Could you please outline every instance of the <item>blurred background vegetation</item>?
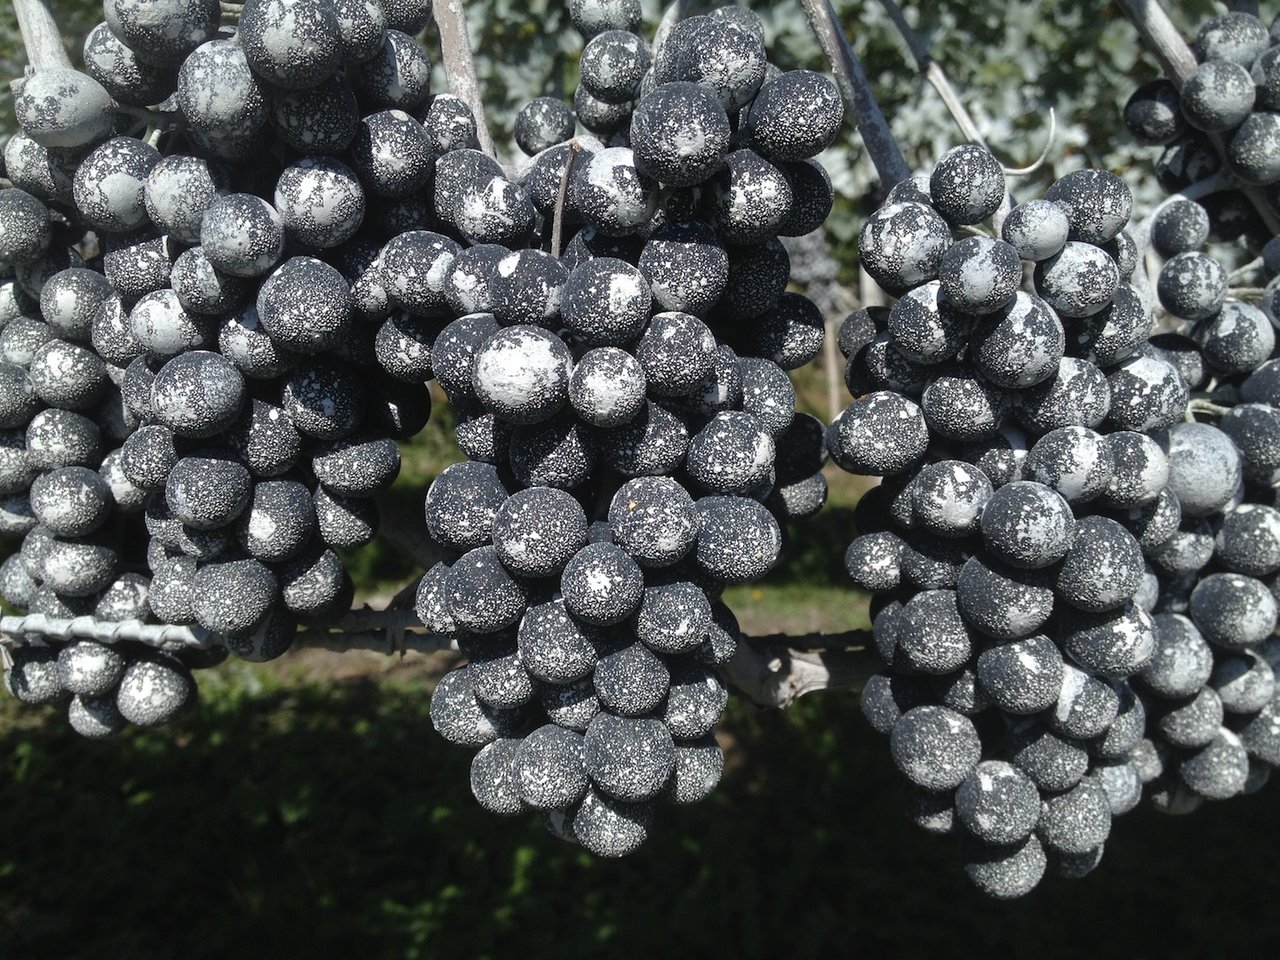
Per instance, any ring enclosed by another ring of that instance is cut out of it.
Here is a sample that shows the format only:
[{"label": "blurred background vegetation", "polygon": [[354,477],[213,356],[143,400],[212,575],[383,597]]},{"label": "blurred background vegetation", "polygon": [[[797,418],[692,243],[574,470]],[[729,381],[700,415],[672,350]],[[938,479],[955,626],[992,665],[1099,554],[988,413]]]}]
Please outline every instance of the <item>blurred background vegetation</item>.
[{"label": "blurred background vegetation", "polygon": [[[1175,820],[1143,810],[1117,821],[1102,867],[1082,883],[1050,880],[1022,903],[991,904],[967,888],[952,843],[924,836],[906,821],[884,742],[865,727],[854,695],[823,694],[780,714],[733,703],[720,733],[729,763],[720,790],[695,808],[666,811],[649,846],[624,862],[601,862],[549,837],[532,816],[502,821],[479,810],[467,788],[469,752],[446,746],[432,733],[426,709],[431,681],[451,664],[447,656],[394,658],[308,652],[268,665],[233,663],[201,674],[202,707],[177,726],[94,744],[76,737],[57,714],[0,702],[0,957],[418,957],[579,956],[595,949],[623,959],[661,953],[785,957],[881,950],[892,956],[1252,955],[1280,945],[1269,911],[1280,888],[1271,867],[1280,855],[1274,789]],[[1033,194],[1054,177],[1086,164],[1109,167],[1125,176],[1144,207],[1154,201],[1153,151],[1131,145],[1119,113],[1132,88],[1157,72],[1118,10],[1100,0],[932,0],[907,4],[907,12],[1006,165],[1029,164],[1043,148],[1052,105],[1059,129],[1044,166],[1014,191]],[[843,586],[840,563],[863,482],[831,470],[831,500],[820,516],[792,526],[783,569],[726,595],[749,634],[843,630],[865,625],[866,601]],[[495,135],[503,137],[519,104],[542,93],[571,97],[581,41],[569,24],[564,0],[469,0],[469,18]],[[921,169],[961,138],[931,87],[920,78],[877,0],[835,0],[910,163]],[[855,287],[856,232],[877,191],[870,165],[851,131],[823,157],[840,194],[827,234],[835,279],[845,290]],[[433,475],[458,458],[448,406],[440,403],[426,431],[407,447],[396,494],[416,510]],[[753,3],[767,23],[772,58],[782,66],[822,66],[797,3]],[[350,559],[364,596],[384,599],[416,574],[402,556],[375,546]],[[51,0],[71,53],[102,12],[92,0]],[[801,407],[826,419],[831,414],[821,360],[796,375]],[[24,58],[11,8],[0,4],[0,72],[20,76]],[[1174,16],[1187,31],[1220,7],[1205,0],[1182,0]],[[11,97],[0,86],[0,140],[12,126]],[[645,0],[651,25],[661,9]]]}]

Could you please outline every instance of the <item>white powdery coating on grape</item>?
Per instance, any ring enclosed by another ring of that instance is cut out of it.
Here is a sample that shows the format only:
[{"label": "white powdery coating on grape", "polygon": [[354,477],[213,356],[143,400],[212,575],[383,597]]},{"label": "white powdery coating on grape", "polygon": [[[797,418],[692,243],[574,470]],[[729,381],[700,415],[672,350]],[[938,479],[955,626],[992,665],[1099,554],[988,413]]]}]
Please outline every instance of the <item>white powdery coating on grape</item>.
[{"label": "white powdery coating on grape", "polygon": [[1269,556],[1274,553],[1280,543],[1280,511],[1264,505],[1245,503],[1235,508],[1227,518],[1241,521],[1241,539],[1245,541],[1245,546],[1254,550],[1265,550]]},{"label": "white powdery coating on grape", "polygon": [[604,793],[624,802],[635,802],[655,796],[667,781],[675,765],[675,747],[670,731],[662,721],[648,718],[621,718],[599,713],[588,727],[585,744],[587,765],[592,780]]},{"label": "white powdery coating on grape", "polygon": [[1120,610],[1094,615],[1066,637],[1064,648],[1074,660],[1092,672],[1104,676],[1122,678],[1146,668],[1155,654],[1157,635],[1154,621],[1146,611],[1130,603]]},{"label": "white powdery coating on grape", "polygon": [[17,118],[25,134],[44,148],[72,148],[91,143],[110,131],[115,119],[114,103],[105,89],[90,77],[72,69],[47,66],[26,79],[15,100],[14,107]]},{"label": "white powdery coating on grape", "polygon": [[[589,788],[586,796],[567,824],[569,833],[589,851],[599,856],[620,857],[633,852],[646,840],[654,818],[652,806],[647,803],[634,804],[616,801]],[[565,833],[565,825],[562,821],[558,830]]]},{"label": "white powdery coating on grape", "polygon": [[201,243],[207,256],[216,267],[238,276],[256,276],[265,273],[279,258],[283,245],[283,225],[279,213],[267,201],[251,195],[235,194],[216,200],[206,212],[201,226]]},{"label": "white powdery coating on grape", "polygon": [[463,195],[455,216],[455,223],[464,233],[473,234],[491,231],[495,223],[512,230],[520,221],[516,218],[519,211],[512,209],[518,203],[520,188],[503,177],[494,175],[482,186]]},{"label": "white powdery coating on grape", "polygon": [[56,541],[44,563],[44,586],[51,588],[64,597],[89,597],[106,588],[118,572],[120,558],[112,548],[91,543]]},{"label": "white powdery coating on grape", "polygon": [[663,719],[674,737],[687,740],[709,734],[719,720],[727,703],[727,689],[717,676],[713,673],[694,667],[687,670],[677,669],[673,674]]},{"label": "white powdery coating on grape", "polygon": [[1036,285],[1038,293],[1063,317],[1082,318],[1098,312],[1110,303],[1119,286],[1120,279],[1117,264],[1105,251],[1088,243],[1069,241],[1060,253],[1043,263],[1036,271]]},{"label": "white powdery coating on grape", "polygon": [[561,406],[566,394],[572,361],[562,343],[537,327],[513,327],[496,334],[476,355],[473,380],[477,394],[486,405],[495,408],[495,412],[523,420],[528,417],[544,419]]},{"label": "white powdery coating on grape", "polygon": [[1192,422],[1175,425],[1170,431],[1169,455],[1170,465],[1169,489],[1178,497],[1183,515],[1197,517],[1214,513],[1230,500],[1241,480],[1242,468],[1239,452],[1227,435],[1216,427],[1206,424]]},{"label": "white powdery coating on grape", "polygon": [[941,790],[958,786],[979,762],[981,749],[976,730],[969,719],[949,709],[936,706],[921,706],[908,711],[896,722],[891,735],[891,751],[898,767],[911,782],[929,789]]},{"label": "white powdery coating on grape", "polygon": [[1002,232],[1003,239],[1012,245],[1022,259],[1036,261],[1047,259],[1061,251],[1067,240],[1069,229],[1069,222],[1063,209],[1056,203],[1043,199],[1035,199],[1016,207],[1006,220]]},{"label": "white powdery coating on grape", "polygon": [[1275,765],[1280,759],[1280,696],[1273,696],[1272,700],[1245,726],[1239,731],[1242,742],[1253,756],[1257,757],[1265,763]]},{"label": "white powdery coating on grape", "polygon": [[[277,183],[275,194],[275,206],[280,212],[284,226],[309,245],[324,248],[336,246],[350,237],[362,223],[365,208],[364,193],[357,176],[345,165],[330,159],[311,160],[305,159],[285,169]],[[443,278],[434,277],[438,284]]]},{"label": "white powdery coating on grape", "polygon": [[892,270],[895,278],[910,287],[935,278],[939,259],[953,243],[950,229],[936,212],[923,204],[907,202],[883,207],[866,220],[858,242],[864,260],[870,260],[884,270]]},{"label": "white powdery coating on grape", "polygon": [[1191,616],[1210,641],[1233,647],[1259,643],[1274,631],[1277,623],[1277,604],[1271,592],[1258,579],[1236,574],[1212,574],[1198,584],[1191,597]]},{"label": "white powdery coating on grape", "polygon": [[178,89],[178,101],[185,118],[200,130],[214,136],[222,135],[237,136],[261,128],[266,118],[264,97],[240,45],[229,40],[213,40],[201,46],[186,59],[180,71]]},{"label": "white powdery coating on grape", "polygon": [[[338,44],[336,21],[330,5],[298,0],[264,0],[257,4],[252,19],[253,33],[252,44],[257,50],[257,66],[269,74],[272,80],[286,86],[310,86],[332,71],[331,66],[337,58]],[[262,53],[266,53],[266,62],[261,62]]]},{"label": "white powdery coating on grape", "polygon": [[629,312],[649,298],[650,292],[644,284],[642,275],[625,272],[611,273],[608,279],[607,296],[608,309],[610,313]]},{"label": "white powdery coating on grape", "polygon": [[[418,125],[410,115],[400,110],[390,110],[363,121],[375,131],[369,143],[371,153],[369,166],[376,171],[380,182],[388,184],[398,183],[406,173],[413,173],[416,180],[416,170],[422,160],[417,151],[404,149],[406,137],[412,136],[417,140]],[[375,128],[369,124],[371,118],[381,121]]]},{"label": "white powdery coating on grape", "polygon": [[1068,663],[1064,663],[1063,682],[1054,714],[1059,721],[1065,721],[1069,719],[1077,701],[1085,691],[1089,676]]},{"label": "white powdery coating on grape", "polygon": [[1124,362],[1107,377],[1112,396],[1111,417],[1126,428],[1141,432],[1164,428],[1181,417],[1188,395],[1187,389],[1176,369],[1165,360],[1151,357],[1137,357]]},{"label": "white powdery coating on grape", "polygon": [[478,747],[498,738],[499,732],[494,722],[494,715],[477,701],[468,666],[447,673],[439,682],[431,697],[430,712],[433,725],[438,733],[448,741],[461,746]]},{"label": "white powdery coating on grape", "polygon": [[1022,264],[1013,248],[1005,242],[988,238],[966,238],[951,248],[943,260],[940,269],[944,289],[950,302],[968,312],[978,314],[992,313],[1009,304],[1023,278]]},{"label": "white powdery coating on grape", "polygon": [[1089,780],[1085,780],[1067,792],[1051,797],[1043,803],[1041,817],[1037,828],[1039,836],[1044,843],[1055,850],[1070,854],[1079,854],[1095,848],[1105,841],[1109,834],[1111,822],[1109,802],[1101,786]]},{"label": "white powdery coating on grape", "polygon": [[[603,221],[612,227],[634,227],[649,221],[656,206],[656,192],[644,183],[636,169],[633,151],[629,148],[611,147],[594,154],[579,170],[576,176],[597,194],[579,199],[588,214],[598,206],[607,208]],[[593,222],[601,226],[601,220],[598,216]]]},{"label": "white powdery coating on grape", "polygon": [[352,62],[361,62],[375,55],[380,48],[386,26],[386,17],[378,0],[338,0],[334,4],[334,13],[343,43],[343,51]]},{"label": "white powdery coating on grape", "polygon": [[584,381],[583,388],[593,399],[593,409],[602,417],[607,418],[621,409],[628,409],[632,406],[629,395],[634,384],[643,389],[643,379],[639,376],[633,376],[620,384],[616,378],[607,376],[607,371],[600,370]]},{"label": "white powdery coating on grape", "polygon": [[888,475],[905,469],[923,455],[928,443],[928,430],[920,407],[901,395],[881,390],[855,400],[838,421],[840,439],[847,452],[865,472],[878,475]]},{"label": "white powdery coating on grape", "polygon": [[130,137],[116,137],[99,146],[85,158],[77,171],[73,185],[75,203],[82,216],[97,228],[116,233],[136,229],[146,224],[145,185],[148,176],[160,160],[160,153],[149,145]]},{"label": "white powdery coating on grape", "polygon": [[921,471],[921,477],[928,478],[913,485],[912,497],[915,507],[933,521],[932,527],[951,533],[971,531],[976,527],[983,508],[992,493],[991,485],[976,467],[959,460],[932,465]]},{"label": "white powdery coating on grape", "polygon": [[548,724],[535,730],[522,740],[514,761],[520,795],[525,802],[536,809],[566,809],[578,801],[587,789],[588,781],[585,766],[585,746],[583,736],[552,724]]},{"label": "white powdery coating on grape", "polygon": [[126,719],[141,726],[149,726],[169,720],[186,701],[194,689],[190,679],[178,669],[145,661],[132,663],[126,670],[117,693],[117,706]]},{"label": "white powdery coating on grape", "polygon": [[995,492],[983,516],[983,531],[989,545],[1004,558],[1020,565],[1044,566],[1061,558],[1069,546],[1074,525],[1072,512],[1062,496],[1042,484],[1031,481],[1014,481]]},{"label": "white powdery coating on grape", "polygon": [[1091,500],[1101,492],[1113,474],[1114,458],[1103,437],[1087,427],[1069,426],[1052,431],[1037,441],[1026,457],[1024,473],[1027,479],[1045,485],[1070,502]]},{"label": "white powdery coating on grape", "polygon": [[148,294],[139,301],[131,311],[129,321],[134,337],[152,353],[167,356],[177,354],[201,343],[200,325],[183,309],[172,289],[165,289]]},{"label": "white powdery coating on grape", "polygon": [[114,687],[124,669],[124,662],[120,654],[108,646],[90,641],[78,641],[64,648],[59,657],[59,672],[63,685],[74,693],[97,695],[105,694]]},{"label": "white powdery coating on grape", "polygon": [[207,36],[210,27],[216,24],[216,7],[205,0],[110,0],[107,5],[109,20],[125,28],[128,35],[144,34],[148,37],[195,44]]},{"label": "white powdery coating on grape", "polygon": [[588,421],[601,426],[619,424],[633,417],[644,403],[646,384],[643,370],[630,354],[614,347],[603,347],[587,352],[575,367],[570,389],[575,408]]},{"label": "white powdery coating on grape", "polygon": [[1215,317],[1206,318],[1193,329],[1192,335],[1201,345],[1206,363],[1214,369],[1232,373],[1250,373],[1267,360],[1274,349],[1276,341],[1275,329],[1265,313],[1255,306],[1229,298]]},{"label": "white powdery coating on grape", "polygon": [[1212,651],[1190,619],[1179,614],[1162,614],[1154,618],[1157,634],[1157,646],[1151,661],[1142,672],[1142,680],[1158,692],[1167,696],[1189,696],[1209,681],[1214,661]]},{"label": "white powdery coating on grape", "polygon": [[1220,726],[1213,741],[1196,754],[1183,760],[1178,766],[1179,774],[1192,790],[1209,799],[1227,799],[1238,794],[1243,790],[1248,777],[1249,767],[1248,755],[1239,737],[1229,729]]}]

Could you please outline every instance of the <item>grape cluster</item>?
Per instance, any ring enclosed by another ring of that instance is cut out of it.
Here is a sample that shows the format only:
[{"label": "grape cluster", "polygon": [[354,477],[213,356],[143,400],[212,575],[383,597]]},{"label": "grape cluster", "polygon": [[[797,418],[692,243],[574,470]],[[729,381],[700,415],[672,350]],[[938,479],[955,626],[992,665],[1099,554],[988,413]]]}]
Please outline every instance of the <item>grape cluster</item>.
[{"label": "grape cluster", "polygon": [[1252,13],[1233,11],[1208,19],[1200,28],[1191,46],[1199,65],[1180,87],[1164,76],[1136,88],[1124,109],[1124,122],[1138,142],[1166,148],[1155,164],[1155,176],[1165,189],[1173,194],[1222,172],[1235,180],[1234,188],[1218,191],[1194,204],[1169,209],[1164,216],[1166,234],[1178,244],[1184,235],[1207,231],[1214,240],[1231,241],[1242,238],[1259,250],[1271,235],[1248,199],[1236,187],[1270,188],[1280,181],[1280,17],[1268,28]]},{"label": "grape cluster", "polygon": [[[778,237],[814,231],[832,208],[831,182],[813,157],[832,140],[843,115],[834,83],[811,71],[780,72],[767,63],[759,20],[738,6],[679,21],[657,50],[638,34],[639,5],[586,2],[572,5],[573,20],[586,39],[574,108],[548,97],[527,104],[516,119],[516,142],[532,156],[517,184],[492,186],[457,205],[478,224],[509,196],[527,197],[534,238],[487,233],[437,272],[444,300],[456,315],[431,348],[434,374],[458,412],[458,441],[470,460],[447,468],[432,484],[424,503],[428,530],[453,556],[427,572],[418,589],[417,612],[430,631],[455,638],[469,663],[443,677],[431,700],[433,723],[446,740],[475,749],[471,785],[480,804],[499,815],[538,810],[550,831],[605,857],[628,854],[646,840],[658,801],[695,802],[715,788],[724,762],[713,733],[727,700],[717,669],[734,654],[740,630],[720,595],[724,585],[760,578],[780,556],[783,521],[815,512],[825,501],[823,426],[795,410],[795,393],[786,371],[810,361],[822,347],[823,319],[810,299],[787,291],[790,261]],[[560,257],[538,249],[558,224],[568,241]],[[577,122],[594,135],[572,137]]]},{"label": "grape cluster", "polygon": [[[430,414],[431,342],[445,323],[433,261],[445,267],[462,248],[466,219],[438,220],[429,198],[436,171],[475,151],[476,123],[462,100],[430,92],[430,59],[414,37],[430,15],[430,5],[358,0],[248,0],[236,27],[222,27],[217,0],[106,0],[104,19],[84,41],[85,74],[40,70],[25,82],[17,108],[23,128],[5,147],[5,170],[14,187],[0,191],[0,532],[22,545],[0,565],[0,596],[15,607],[47,615],[194,625],[214,646],[257,661],[283,654],[301,623],[327,622],[350,606],[353,588],[340,552],[369,543],[378,529],[377,496],[400,470],[396,440],[418,433]],[[34,641],[16,651],[8,685],[24,701],[71,701],[71,723],[90,736],[175,715],[195,692],[187,667],[217,658],[206,652],[168,654],[89,641],[43,646]],[[128,126],[137,115],[154,128],[151,135]]]},{"label": "grape cluster", "polygon": [[845,564],[854,584],[873,593],[873,642],[885,668],[864,687],[862,708],[909,784],[909,815],[928,832],[958,834],[966,875],[996,898],[1019,896],[1034,888],[1049,866],[1061,876],[1082,876],[1098,864],[1113,818],[1134,808],[1146,787],[1157,807],[1173,810],[1261,785],[1275,756],[1269,729],[1274,680],[1267,658],[1277,607],[1262,577],[1276,572],[1268,562],[1241,568],[1243,554],[1280,548],[1272,507],[1242,506],[1242,460],[1230,428],[1186,420],[1190,394],[1211,375],[1240,376],[1271,355],[1275,339],[1266,316],[1246,304],[1219,301],[1213,327],[1151,337],[1155,320],[1132,280],[1138,246],[1128,229],[1132,198],[1118,177],[1087,169],[1060,178],[1045,194],[1000,216],[999,240],[977,228],[1005,203],[1004,173],[986,150],[964,145],[944,155],[931,174],[899,184],[862,228],[861,264],[898,302],[852,314],[839,332],[853,402],[827,432],[831,456],[845,470],[885,478],[860,502]]}]

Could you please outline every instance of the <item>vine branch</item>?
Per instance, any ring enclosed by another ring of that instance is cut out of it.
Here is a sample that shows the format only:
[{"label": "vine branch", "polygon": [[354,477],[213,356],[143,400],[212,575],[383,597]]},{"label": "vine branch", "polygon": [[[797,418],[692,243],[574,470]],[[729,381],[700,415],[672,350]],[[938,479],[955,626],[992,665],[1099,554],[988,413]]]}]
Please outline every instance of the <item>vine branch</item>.
[{"label": "vine branch", "polygon": [[908,48],[918,70],[936,91],[964,136],[971,142],[987,147],[985,139],[939,64],[932,58],[922,37],[911,27],[896,0],[881,0],[882,5]]},{"label": "vine branch", "polygon": [[[845,634],[746,638],[739,642],[735,655],[722,669],[724,678],[757,706],[783,709],[802,696],[822,690],[860,690],[869,677],[881,669],[882,665],[872,646],[869,631],[851,631]],[[797,645],[813,649],[796,649]]]},{"label": "vine branch", "polygon": [[72,65],[53,17],[49,9],[47,0],[13,0],[13,6],[29,64],[33,70],[60,68],[72,69]]},{"label": "vine branch", "polygon": [[886,189],[908,178],[911,173],[871,88],[861,64],[843,31],[829,0],[801,0],[811,27],[831,67],[852,121],[860,133],[883,185]]},{"label": "vine branch", "polygon": [[[760,707],[784,708],[803,695],[821,690],[859,690],[880,667],[868,631],[852,631],[844,634],[780,635],[741,639],[733,659],[722,668],[725,680]],[[50,640],[90,639],[107,644],[134,642],[173,652],[189,649],[206,649],[219,645],[218,637],[197,626],[147,624],[137,620],[105,621],[89,616],[64,619],[38,614],[0,617],[0,651],[22,645],[22,638],[34,635]],[[339,652],[368,651],[386,654],[409,651],[424,653],[458,649],[452,639],[412,629],[421,625],[413,609],[364,609],[350,611],[328,628],[306,629],[295,634],[292,649],[307,647]]]},{"label": "vine branch", "polygon": [[1165,72],[1179,89],[1197,66],[1197,61],[1181,35],[1157,0],[1117,0],[1118,5],[1137,29],[1150,50],[1156,56]]},{"label": "vine branch", "polygon": [[443,62],[451,93],[461,98],[471,108],[477,127],[477,135],[481,149],[488,156],[496,158],[495,146],[490,131],[475,71],[463,0],[434,0],[433,15],[439,31]]},{"label": "vine branch", "polygon": [[[165,650],[206,649],[219,645],[217,637],[201,627],[145,623],[136,620],[105,621],[89,616],[66,619],[49,617],[42,614],[0,617],[0,642],[7,646],[21,645],[12,638],[34,635],[53,640],[89,639],[108,644],[135,642]],[[362,650],[389,654],[406,650],[429,652],[453,648],[451,639],[410,629],[421,625],[412,609],[375,610],[366,608],[354,610],[337,620],[331,629],[318,628],[299,631],[294,640],[293,647],[316,647],[338,652]]]}]

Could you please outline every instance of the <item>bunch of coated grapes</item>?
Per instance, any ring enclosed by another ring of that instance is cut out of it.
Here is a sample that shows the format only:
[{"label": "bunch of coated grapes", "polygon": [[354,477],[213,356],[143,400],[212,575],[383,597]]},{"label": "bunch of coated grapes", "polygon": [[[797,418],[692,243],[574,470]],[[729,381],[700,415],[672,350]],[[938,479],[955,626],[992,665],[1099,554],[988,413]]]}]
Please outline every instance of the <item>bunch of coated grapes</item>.
[{"label": "bunch of coated grapes", "polygon": [[[1222,172],[1231,174],[1240,186],[1270,188],[1280,181],[1280,17],[1273,21],[1270,31],[1257,17],[1245,12],[1230,12],[1204,22],[1191,46],[1199,65],[1179,90],[1172,80],[1163,77],[1137,88],[1124,109],[1124,122],[1139,143],[1167,147],[1156,163],[1155,173],[1162,186],[1172,194]],[[1172,207],[1163,214],[1167,230],[1194,235],[1206,231],[1219,241],[1244,237],[1257,250],[1272,236],[1248,201],[1236,188],[1215,193],[1197,205]]]},{"label": "bunch of coated grapes", "polygon": [[[432,632],[453,636],[470,661],[440,682],[430,705],[435,728],[449,741],[476,749],[470,783],[481,805],[501,815],[537,810],[550,831],[605,857],[627,855],[648,837],[658,802],[690,803],[705,797],[719,781],[724,759],[712,733],[727,701],[717,668],[733,656],[740,631],[720,597],[724,585],[758,579],[780,556],[784,520],[814,513],[825,501],[823,427],[796,410],[787,370],[809,362],[823,345],[823,318],[809,299],[786,291],[791,265],[778,236],[807,234],[821,225],[832,205],[831,182],[813,157],[832,140],[843,117],[834,83],[813,71],[780,72],[767,62],[759,19],[737,6],[680,21],[656,50],[640,36],[638,3],[573,3],[572,19],[587,40],[574,104],[578,122],[597,136],[574,136],[574,117],[566,103],[541,97],[519,111],[515,137],[532,159],[514,184],[478,154],[460,151],[446,190],[438,167],[437,211],[450,216],[474,244],[424,261],[454,319],[432,346],[434,374],[459,412],[458,439],[470,460],[446,469],[425,498],[428,529],[455,557],[429,570],[418,589],[418,614]],[[560,257],[539,248],[558,224],[568,242]]]},{"label": "bunch of coated grapes", "polygon": [[[1000,240],[973,228],[1001,210],[1006,188],[999,164],[981,148],[964,146],[947,153],[930,176],[901,184],[862,229],[861,262],[897,303],[852,314],[840,331],[853,403],[829,430],[829,448],[842,468],[885,478],[860,504],[845,566],[855,583],[873,593],[874,641],[885,668],[863,690],[863,713],[889,739],[893,761],[910,785],[908,807],[913,820],[929,832],[959,835],[965,872],[982,891],[997,897],[1021,896],[1036,886],[1048,867],[1066,877],[1080,877],[1098,865],[1113,817],[1134,809],[1146,788],[1157,807],[1176,812],[1262,786],[1280,753],[1274,678],[1276,603],[1269,587],[1280,564],[1280,513],[1271,506],[1280,458],[1280,412],[1259,402],[1232,410],[1218,427],[1195,421],[1190,396],[1211,376],[1244,381],[1255,398],[1275,382],[1260,365],[1276,347],[1272,324],[1258,308],[1222,297],[1203,315],[1170,310],[1161,321],[1189,329],[1156,336],[1129,222],[1132,198],[1117,177],[1095,169],[1072,173],[1001,219]],[[1168,307],[1168,268],[1160,273],[1160,300]]]},{"label": "bunch of coated grapes", "polygon": [[169,653],[129,644],[28,642],[14,651],[7,685],[24,702],[69,704],[74,729],[94,737],[174,718],[196,695],[190,671],[227,655],[266,660],[288,650],[300,622],[328,622],[351,605],[352,585],[338,551],[368,544],[378,529],[377,495],[400,469],[396,440],[417,433],[429,417],[430,342],[443,323],[415,255],[425,241],[460,250],[456,240],[411,230],[434,221],[429,199],[436,164],[475,143],[474,119],[460,99],[430,93],[430,62],[414,37],[430,16],[429,5],[398,0],[249,0],[236,27],[222,27],[217,0],[106,0],[104,19],[84,40],[85,73],[44,68],[26,80],[15,105],[23,128],[5,147],[5,170],[14,187],[0,192],[0,531],[22,545],[0,565],[0,593],[11,606],[50,616],[192,624],[210,648]]}]

